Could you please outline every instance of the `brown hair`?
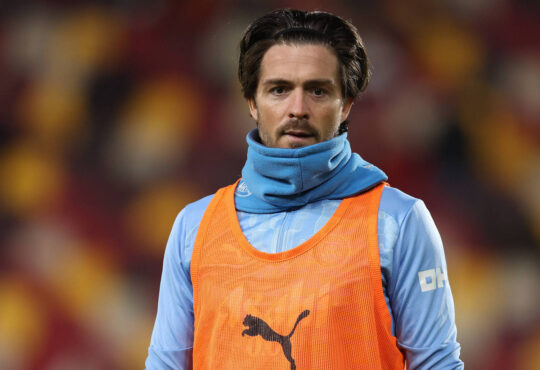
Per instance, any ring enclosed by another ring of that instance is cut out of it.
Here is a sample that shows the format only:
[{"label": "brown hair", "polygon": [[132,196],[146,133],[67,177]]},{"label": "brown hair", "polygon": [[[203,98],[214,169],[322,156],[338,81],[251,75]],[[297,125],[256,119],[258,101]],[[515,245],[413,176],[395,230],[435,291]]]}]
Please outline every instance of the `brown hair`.
[{"label": "brown hair", "polygon": [[371,72],[364,45],[354,25],[348,21],[330,13],[319,11],[308,12],[299,10],[285,9],[280,9],[271,12],[257,19],[247,27],[240,43],[240,52],[238,70],[238,74],[244,96],[247,100],[254,98],[259,80],[260,65],[264,55],[271,46],[278,44],[293,44],[304,43],[328,45],[334,50],[339,62],[340,79],[343,97],[355,98],[368,84]]}]

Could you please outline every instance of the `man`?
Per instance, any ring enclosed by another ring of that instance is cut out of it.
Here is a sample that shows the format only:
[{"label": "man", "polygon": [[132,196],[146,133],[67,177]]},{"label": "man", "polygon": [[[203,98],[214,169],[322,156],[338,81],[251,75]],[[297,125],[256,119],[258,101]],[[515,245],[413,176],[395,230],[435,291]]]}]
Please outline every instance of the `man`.
[{"label": "man", "polygon": [[165,253],[157,316],[146,365],[148,369],[331,369],[404,369],[461,369],[454,317],[453,302],[446,273],[446,264],[439,234],[424,204],[385,183],[386,174],[351,151],[347,138],[347,118],[354,99],[368,84],[369,66],[363,44],[353,25],[329,13],[277,10],[258,19],[247,28],[240,45],[239,76],[251,115],[257,121],[257,129],[247,134],[248,156],[239,182],[187,206],[175,221]]}]

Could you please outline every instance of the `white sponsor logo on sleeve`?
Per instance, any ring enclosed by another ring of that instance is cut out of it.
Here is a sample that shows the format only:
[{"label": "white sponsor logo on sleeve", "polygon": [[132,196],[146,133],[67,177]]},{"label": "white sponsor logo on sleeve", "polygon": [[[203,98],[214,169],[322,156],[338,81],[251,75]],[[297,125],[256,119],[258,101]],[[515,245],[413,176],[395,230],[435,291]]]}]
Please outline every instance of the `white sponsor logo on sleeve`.
[{"label": "white sponsor logo on sleeve", "polygon": [[421,289],[422,292],[425,292],[433,290],[444,287],[444,282],[448,280],[446,274],[442,271],[440,267],[435,268],[437,269],[431,269],[418,272],[418,276]]}]

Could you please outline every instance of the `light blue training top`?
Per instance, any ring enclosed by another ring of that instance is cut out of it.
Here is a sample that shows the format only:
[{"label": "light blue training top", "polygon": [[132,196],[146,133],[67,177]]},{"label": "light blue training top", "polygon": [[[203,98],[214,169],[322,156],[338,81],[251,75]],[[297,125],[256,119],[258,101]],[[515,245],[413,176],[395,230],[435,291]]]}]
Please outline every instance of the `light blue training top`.
[{"label": "light blue training top", "polygon": [[[406,357],[407,369],[463,369],[463,364],[459,358],[460,346],[457,342],[453,300],[447,276],[447,270],[442,241],[430,214],[422,201],[409,196],[394,188],[386,186],[383,191],[378,214],[378,233],[381,274],[384,294],[392,320],[392,333],[398,338],[398,345]],[[166,247],[160,289],[157,315],[145,367],[150,370],[191,368],[191,353],[194,332],[193,291],[190,275],[190,265],[193,248],[200,221],[213,196],[208,196],[185,207],[176,218]],[[324,199],[314,201],[300,207],[266,213],[236,211],[241,228],[247,239],[256,249],[268,253],[276,253],[289,250],[301,244],[315,234],[330,218],[340,204],[341,199]],[[258,179],[258,183],[245,184],[243,180],[237,188],[237,193],[252,189],[265,180]]]}]

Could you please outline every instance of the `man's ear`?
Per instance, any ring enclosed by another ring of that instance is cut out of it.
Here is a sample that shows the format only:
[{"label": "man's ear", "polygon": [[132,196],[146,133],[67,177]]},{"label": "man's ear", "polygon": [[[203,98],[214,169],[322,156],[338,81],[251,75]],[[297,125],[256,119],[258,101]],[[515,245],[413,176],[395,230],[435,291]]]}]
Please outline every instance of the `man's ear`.
[{"label": "man's ear", "polygon": [[353,100],[355,100],[351,97],[344,101],[344,103],[342,109],[340,122],[347,120],[349,114],[353,104]]},{"label": "man's ear", "polygon": [[258,113],[256,103],[254,98],[249,98],[248,100],[248,104],[250,112],[250,114],[255,121],[257,121],[258,115]]}]

